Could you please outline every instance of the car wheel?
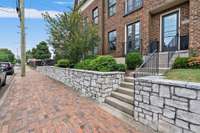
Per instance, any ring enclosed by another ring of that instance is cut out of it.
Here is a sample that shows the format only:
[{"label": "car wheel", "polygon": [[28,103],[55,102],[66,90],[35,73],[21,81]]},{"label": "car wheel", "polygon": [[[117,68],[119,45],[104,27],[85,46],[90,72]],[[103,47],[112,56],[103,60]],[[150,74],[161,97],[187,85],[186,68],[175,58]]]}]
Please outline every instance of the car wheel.
[{"label": "car wheel", "polygon": [[6,81],[7,77],[6,75],[4,82],[3,80],[2,86],[5,86],[6,85]]}]

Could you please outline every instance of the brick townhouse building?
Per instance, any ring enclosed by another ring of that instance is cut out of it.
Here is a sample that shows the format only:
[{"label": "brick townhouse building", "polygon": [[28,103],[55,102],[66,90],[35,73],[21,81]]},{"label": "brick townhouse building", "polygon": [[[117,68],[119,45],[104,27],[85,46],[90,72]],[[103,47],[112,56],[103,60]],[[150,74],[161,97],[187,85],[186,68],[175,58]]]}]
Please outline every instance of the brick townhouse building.
[{"label": "brick townhouse building", "polygon": [[184,51],[189,49],[200,50],[200,0],[75,0],[75,6],[82,2],[80,9],[81,14],[84,16],[87,21],[90,21],[98,25],[101,40],[100,53],[103,54],[110,54],[116,57],[122,57],[131,51],[138,50],[144,54],[156,47],[158,48],[160,52],[166,52],[171,50],[178,51]]}]

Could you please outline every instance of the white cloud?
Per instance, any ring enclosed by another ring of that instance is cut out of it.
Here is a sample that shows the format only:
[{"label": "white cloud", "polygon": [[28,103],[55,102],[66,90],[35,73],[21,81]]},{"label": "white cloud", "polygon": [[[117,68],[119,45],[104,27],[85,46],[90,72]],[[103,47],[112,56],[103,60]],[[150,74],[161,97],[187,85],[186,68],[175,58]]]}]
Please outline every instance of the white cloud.
[{"label": "white cloud", "polygon": [[66,2],[68,1],[56,1],[53,3],[61,5],[69,5],[73,4],[73,1],[68,2],[70,1]]},{"label": "white cloud", "polygon": [[[33,9],[27,8],[29,9],[25,9],[25,17],[27,18],[38,19],[42,19],[42,13],[48,12],[50,15],[51,16],[53,17],[57,14],[63,13],[61,12],[50,10],[48,10],[44,11],[46,10],[41,10]],[[16,10],[13,8],[1,8],[0,6],[0,18],[17,18],[18,16]]]},{"label": "white cloud", "polygon": [[54,4],[65,5],[69,3],[61,1],[57,1],[53,3],[56,3]]}]

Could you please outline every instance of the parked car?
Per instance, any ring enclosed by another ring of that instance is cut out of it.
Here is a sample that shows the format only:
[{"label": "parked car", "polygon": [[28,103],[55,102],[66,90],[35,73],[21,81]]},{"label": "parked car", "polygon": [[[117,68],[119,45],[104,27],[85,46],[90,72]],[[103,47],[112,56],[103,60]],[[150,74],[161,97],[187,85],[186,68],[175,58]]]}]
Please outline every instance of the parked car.
[{"label": "parked car", "polygon": [[0,67],[0,88],[6,84],[6,77],[7,79],[6,72],[4,70],[4,68]]},{"label": "parked car", "polygon": [[9,62],[0,62],[0,66],[3,67],[3,68],[7,75],[13,75],[14,73],[14,66]]}]

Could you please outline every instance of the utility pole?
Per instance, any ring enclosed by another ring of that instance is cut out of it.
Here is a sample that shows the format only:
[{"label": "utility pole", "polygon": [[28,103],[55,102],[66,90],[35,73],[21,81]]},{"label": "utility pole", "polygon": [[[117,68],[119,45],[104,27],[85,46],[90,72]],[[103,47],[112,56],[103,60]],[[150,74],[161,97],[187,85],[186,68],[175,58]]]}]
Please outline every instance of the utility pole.
[{"label": "utility pole", "polygon": [[24,0],[18,0],[17,10],[20,21],[21,35],[21,76],[24,77],[26,73],[26,52],[25,37],[25,25],[24,21],[25,17],[24,4]]}]

